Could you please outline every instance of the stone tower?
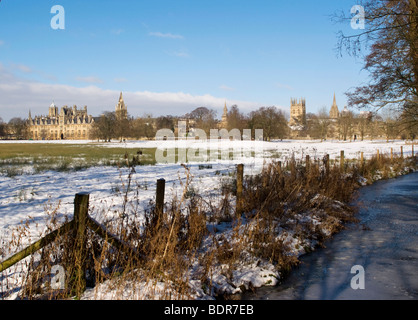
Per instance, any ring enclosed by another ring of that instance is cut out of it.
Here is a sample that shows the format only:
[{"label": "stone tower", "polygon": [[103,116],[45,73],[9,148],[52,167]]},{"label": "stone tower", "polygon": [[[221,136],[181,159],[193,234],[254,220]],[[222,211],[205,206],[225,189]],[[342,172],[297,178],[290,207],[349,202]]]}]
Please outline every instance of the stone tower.
[{"label": "stone tower", "polygon": [[305,98],[301,98],[300,100],[294,99],[292,97],[291,101],[290,114],[290,118],[289,125],[292,126],[298,126],[296,125],[305,126],[306,124],[306,102]]},{"label": "stone tower", "polygon": [[334,92],[334,97],[332,106],[330,111],[329,116],[332,119],[338,119],[339,115],[339,112],[338,107],[336,101],[335,93]]},{"label": "stone tower", "polygon": [[121,91],[119,100],[115,110],[116,112],[116,118],[119,120],[123,119],[127,119],[127,107],[124,102],[122,93]]},{"label": "stone tower", "polygon": [[49,110],[49,115],[47,115],[51,118],[55,118],[58,117],[58,107],[56,106],[54,102],[50,105]]},{"label": "stone tower", "polygon": [[225,103],[222,117],[221,121],[220,128],[224,128],[226,129],[228,125],[228,122],[227,117],[228,111],[226,103],[226,100]]}]

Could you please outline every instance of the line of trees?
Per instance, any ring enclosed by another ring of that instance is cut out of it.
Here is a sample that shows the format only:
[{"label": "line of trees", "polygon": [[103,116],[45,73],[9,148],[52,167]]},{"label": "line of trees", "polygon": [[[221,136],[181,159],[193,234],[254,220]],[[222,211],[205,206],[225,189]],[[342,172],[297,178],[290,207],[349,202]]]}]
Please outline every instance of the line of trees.
[{"label": "line of trees", "polygon": [[[299,137],[307,137],[324,140],[329,139],[352,140],[355,136],[357,140],[383,138],[387,140],[398,138],[415,139],[418,135],[418,128],[405,124],[401,113],[386,109],[379,113],[373,115],[369,114],[358,114],[345,110],[338,119],[329,119],[327,107],[323,107],[316,113],[307,113],[307,125]],[[218,128],[219,121],[214,110],[202,106],[181,117],[166,115],[155,118],[148,114],[137,118],[130,117],[123,119],[118,118],[115,112],[104,112],[100,117],[96,118],[91,128],[89,138],[105,141],[129,139],[154,139],[158,130],[163,129],[168,129],[175,132],[179,120],[187,119],[192,123],[191,128],[203,129],[209,137],[210,130]],[[284,112],[275,107],[262,107],[247,114],[240,111],[238,105],[232,105],[227,114],[227,130],[237,129],[241,132],[245,129],[263,129],[264,140],[291,138],[292,135]],[[10,138],[17,139],[29,139],[29,133],[27,121],[20,118],[13,118],[6,124],[0,117],[0,139]]]},{"label": "line of trees", "polygon": [[346,141],[347,140],[357,139],[362,141],[366,138],[370,139],[383,138],[387,141],[398,138],[414,140],[418,135],[418,128],[410,126],[403,121],[402,115],[389,109],[385,109],[380,112],[375,114],[369,113],[364,113],[356,114],[351,111],[344,111],[338,119],[330,119],[325,106],[319,110],[317,114],[307,113],[307,120],[306,134],[311,138],[324,140],[328,138],[335,138]]},{"label": "line of trees", "polygon": [[[133,138],[138,139],[142,138],[151,139],[155,137],[157,131],[161,129],[171,129],[174,133],[178,120],[187,119],[193,123],[192,127],[204,130],[209,137],[210,135],[210,130],[218,128],[219,121],[216,117],[216,111],[205,107],[198,107],[189,113],[181,117],[176,117],[171,115],[161,116],[154,119],[150,114],[143,117],[134,118],[129,116],[127,119],[117,119],[115,112],[104,112],[94,123],[90,134],[90,138],[99,140],[110,141],[113,139],[122,140],[128,138]],[[230,108],[227,116],[228,130],[234,129],[238,129],[242,132],[243,129],[264,129],[264,140],[270,140],[275,138],[282,139],[288,136],[289,130],[284,112],[274,107],[262,107],[246,115],[241,112],[236,104]]]}]

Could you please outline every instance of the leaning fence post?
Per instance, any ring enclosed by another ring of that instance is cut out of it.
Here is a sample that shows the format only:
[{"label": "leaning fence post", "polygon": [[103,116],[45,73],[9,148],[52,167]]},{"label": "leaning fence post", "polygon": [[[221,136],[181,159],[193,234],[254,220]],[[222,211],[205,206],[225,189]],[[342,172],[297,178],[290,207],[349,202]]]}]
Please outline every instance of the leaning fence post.
[{"label": "leaning fence post", "polygon": [[242,209],[243,201],[242,197],[243,191],[243,179],[244,165],[242,164],[238,164],[237,167],[237,186],[236,205],[236,212],[237,216],[240,216],[242,213]]},{"label": "leaning fence post", "polygon": [[85,266],[86,258],[87,226],[88,213],[89,201],[89,193],[83,192],[75,195],[74,206],[74,241],[75,239],[74,248],[74,261],[75,273],[73,279],[72,287],[74,288],[78,297],[85,290],[86,284],[86,268]]},{"label": "leaning fence post", "polygon": [[160,179],[158,180],[157,180],[156,199],[156,207],[157,215],[160,216],[162,215],[163,211],[164,202],[165,190],[165,179]]}]

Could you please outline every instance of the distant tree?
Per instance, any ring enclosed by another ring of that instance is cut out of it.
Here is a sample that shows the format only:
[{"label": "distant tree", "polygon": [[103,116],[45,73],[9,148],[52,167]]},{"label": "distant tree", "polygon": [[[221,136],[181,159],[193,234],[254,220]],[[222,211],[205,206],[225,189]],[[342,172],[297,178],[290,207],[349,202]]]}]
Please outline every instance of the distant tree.
[{"label": "distant tree", "polygon": [[152,116],[151,114],[145,114],[144,116],[135,118],[136,119],[132,119],[131,126],[131,136],[138,139],[143,138],[151,139],[155,137],[156,133],[156,121]]},{"label": "distant tree", "polygon": [[28,125],[27,121],[23,119],[18,117],[14,117],[9,121],[8,126],[8,130],[12,135],[18,139],[26,139],[28,136]]},{"label": "distant tree", "polygon": [[331,123],[331,121],[329,118],[328,112],[326,107],[322,107],[318,112],[317,114],[313,114],[307,115],[307,119],[309,119],[308,124],[309,122],[308,129],[309,134],[312,138],[324,140],[327,138],[328,131]]},{"label": "distant tree", "polygon": [[156,126],[156,130],[164,129],[168,129],[173,131],[174,133],[175,125],[175,120],[173,116],[169,115],[165,116],[162,116],[158,117],[155,121]]},{"label": "distant tree", "polygon": [[2,118],[0,116],[0,138],[5,136],[6,134],[6,127],[5,123],[4,123]]},{"label": "distant tree", "polygon": [[131,130],[132,120],[128,115],[126,118],[122,117],[115,117],[114,130],[115,138],[119,139],[121,141],[125,138],[131,136]]},{"label": "distant tree", "polygon": [[406,111],[403,111],[400,116],[400,122],[402,129],[402,135],[406,136],[404,137],[413,140],[418,136],[418,126],[413,125],[414,122],[418,122],[418,117],[415,118],[417,119],[411,119],[411,115]]},{"label": "distant tree", "polygon": [[276,108],[277,107],[271,106],[273,107],[262,107],[257,110],[250,113],[249,116],[249,125],[251,129],[263,129],[263,135],[265,140],[269,141],[273,138],[277,138],[282,139],[286,136],[288,132],[288,128],[286,119],[284,113]]},{"label": "distant tree", "polygon": [[209,137],[210,134],[210,129],[216,129],[217,127],[216,113],[213,109],[209,109],[205,107],[199,107],[194,110],[185,116],[186,118],[191,119],[195,121],[195,127],[204,130]]},{"label": "distant tree", "polygon": [[359,132],[360,136],[360,140],[363,141],[366,135],[368,135],[372,136],[373,128],[371,128],[373,124],[372,121],[372,115],[370,114],[363,114],[359,113],[361,114],[356,115],[354,120],[356,124],[358,132]]},{"label": "distant tree", "polygon": [[116,127],[116,116],[115,112],[104,112],[100,117],[100,118],[93,123],[91,134],[93,139],[100,139],[109,142],[116,136],[115,125]]},{"label": "distant tree", "polygon": [[242,133],[243,129],[247,129],[248,127],[248,119],[244,114],[240,112],[238,107],[237,105],[233,105],[228,112],[227,117],[228,126],[227,127],[228,130],[237,129]]},{"label": "distant tree", "polygon": [[353,131],[353,123],[354,115],[352,111],[344,110],[338,119],[338,127],[340,139],[346,141],[349,136],[351,138]]},{"label": "distant tree", "polygon": [[384,109],[381,114],[380,129],[386,138],[386,142],[389,142],[390,139],[394,139],[399,135],[401,127],[400,124],[399,117],[396,113],[389,109]]}]

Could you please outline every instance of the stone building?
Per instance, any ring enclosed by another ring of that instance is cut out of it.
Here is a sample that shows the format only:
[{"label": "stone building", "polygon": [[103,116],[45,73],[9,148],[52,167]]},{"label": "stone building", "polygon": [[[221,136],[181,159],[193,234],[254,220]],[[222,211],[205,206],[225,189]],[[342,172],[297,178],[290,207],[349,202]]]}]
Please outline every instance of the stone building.
[{"label": "stone building", "polygon": [[[92,125],[95,121],[94,117],[88,114],[86,105],[83,109],[78,109],[76,105],[72,107],[64,106],[60,109],[53,102],[49,107],[48,116],[35,116],[33,119],[29,111],[28,125],[29,131],[29,138],[35,140],[59,140],[63,139],[74,140],[86,140],[91,138],[90,135]],[[127,119],[128,115],[127,109],[121,91],[118,103],[115,109],[115,114],[118,119]]]},{"label": "stone building", "polygon": [[292,127],[297,126],[302,128],[302,127],[306,126],[306,100],[303,98],[299,100],[295,99],[292,98],[291,101],[289,126]]},{"label": "stone building", "polygon": [[95,118],[88,114],[86,105],[83,109],[78,109],[76,105],[72,107],[64,106],[59,110],[55,103],[52,103],[49,108],[49,112],[47,116],[35,116],[33,119],[29,111],[28,126],[29,124],[29,135],[30,139],[39,140],[58,140],[62,139],[79,140],[89,139],[90,130]]}]

